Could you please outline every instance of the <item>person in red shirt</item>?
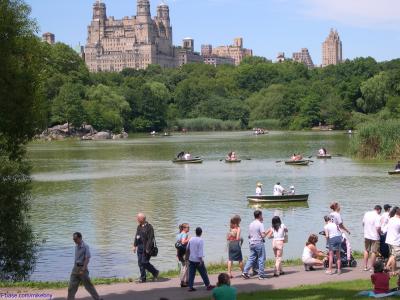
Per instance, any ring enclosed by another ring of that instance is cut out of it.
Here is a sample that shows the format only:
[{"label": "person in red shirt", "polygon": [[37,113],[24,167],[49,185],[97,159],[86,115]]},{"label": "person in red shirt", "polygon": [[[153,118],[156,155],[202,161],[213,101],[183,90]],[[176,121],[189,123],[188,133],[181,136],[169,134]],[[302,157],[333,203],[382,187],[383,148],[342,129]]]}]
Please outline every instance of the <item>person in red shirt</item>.
[{"label": "person in red shirt", "polygon": [[390,276],[388,273],[384,272],[384,266],[382,262],[377,260],[374,264],[374,272],[371,276],[371,280],[374,286],[374,292],[375,294],[379,294],[388,293],[389,291],[389,286]]}]

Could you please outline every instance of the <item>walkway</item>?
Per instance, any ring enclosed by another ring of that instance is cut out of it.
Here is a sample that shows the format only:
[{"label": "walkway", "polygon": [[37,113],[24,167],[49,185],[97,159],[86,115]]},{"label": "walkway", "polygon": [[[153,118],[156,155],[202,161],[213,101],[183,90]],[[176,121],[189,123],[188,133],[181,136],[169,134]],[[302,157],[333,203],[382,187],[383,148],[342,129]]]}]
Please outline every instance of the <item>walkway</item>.
[{"label": "walkway", "polygon": [[[237,272],[237,278],[232,279],[232,285],[236,287],[239,292],[248,292],[264,290],[290,288],[302,285],[311,285],[329,282],[348,281],[359,279],[368,279],[371,273],[363,271],[361,267],[344,269],[342,275],[325,275],[323,270],[319,270],[311,272],[305,272],[302,266],[297,267],[289,267],[285,268],[286,274],[278,278],[273,278],[271,272],[267,273],[270,277],[264,280],[259,280],[255,277],[247,280],[242,279]],[[206,291],[205,287],[201,286],[201,278],[197,274],[196,281],[199,285],[196,292],[188,292],[186,288],[180,288],[178,278],[160,280],[156,282],[149,282],[144,284],[130,283],[122,283],[118,284],[97,286],[98,293],[105,299],[126,300],[138,299],[143,300],[159,300],[163,298],[171,300],[179,300],[192,299],[211,296],[211,292]],[[53,299],[66,299],[67,292],[64,288],[63,290],[54,290],[40,291],[40,293],[46,292],[53,295]],[[76,299],[83,299],[87,300],[91,299],[83,287],[81,287],[78,292]],[[217,280],[217,275],[211,275],[210,279],[213,285]],[[5,292],[4,289],[0,293]],[[30,292],[35,293],[31,289]]]}]

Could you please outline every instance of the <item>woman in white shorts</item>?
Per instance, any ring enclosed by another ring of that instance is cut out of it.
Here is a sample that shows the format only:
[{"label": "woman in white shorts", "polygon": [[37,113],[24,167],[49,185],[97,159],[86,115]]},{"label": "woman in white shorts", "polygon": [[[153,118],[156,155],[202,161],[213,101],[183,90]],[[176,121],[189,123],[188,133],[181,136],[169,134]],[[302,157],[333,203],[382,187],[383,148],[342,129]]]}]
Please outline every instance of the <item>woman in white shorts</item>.
[{"label": "woman in white shorts", "polygon": [[308,239],[304,248],[302,258],[304,265],[306,271],[312,271],[314,270],[313,266],[322,266],[324,263],[324,261],[317,258],[321,257],[326,257],[325,253],[324,253],[320,250],[317,249],[316,244],[318,241],[318,236],[314,234],[311,234]]}]

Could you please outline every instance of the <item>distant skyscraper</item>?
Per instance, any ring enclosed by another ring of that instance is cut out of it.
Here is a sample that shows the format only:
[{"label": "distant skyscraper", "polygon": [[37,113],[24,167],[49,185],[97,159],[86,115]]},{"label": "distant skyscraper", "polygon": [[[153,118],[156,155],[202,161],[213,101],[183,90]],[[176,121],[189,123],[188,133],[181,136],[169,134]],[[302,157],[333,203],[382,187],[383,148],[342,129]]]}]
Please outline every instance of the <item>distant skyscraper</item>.
[{"label": "distant skyscraper", "polygon": [[330,65],[335,65],[341,62],[342,62],[342,43],[338,34],[337,30],[331,29],[329,35],[323,43],[322,46],[322,67],[324,67]]},{"label": "distant skyscraper", "polygon": [[295,52],[292,57],[294,61],[305,64],[309,69],[314,68],[314,65],[311,57],[309,52],[307,48],[303,48],[302,47],[301,52]]}]

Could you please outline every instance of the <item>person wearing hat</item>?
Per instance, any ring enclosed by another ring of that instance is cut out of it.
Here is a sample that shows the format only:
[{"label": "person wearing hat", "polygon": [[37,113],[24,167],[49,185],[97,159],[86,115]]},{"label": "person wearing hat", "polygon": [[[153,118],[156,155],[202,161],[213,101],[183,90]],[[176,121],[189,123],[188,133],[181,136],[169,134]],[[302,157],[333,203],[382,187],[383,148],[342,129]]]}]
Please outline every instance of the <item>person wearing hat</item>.
[{"label": "person wearing hat", "polygon": [[262,186],[263,186],[259,181],[256,186],[256,195],[258,196],[262,195]]},{"label": "person wearing hat", "polygon": [[386,244],[386,239],[388,227],[389,219],[390,219],[389,212],[390,214],[391,205],[385,203],[384,208],[384,212],[381,217],[380,222],[381,226],[380,245],[380,253],[384,258],[388,258],[390,254],[390,250],[388,244]]},{"label": "person wearing hat", "polygon": [[282,196],[284,194],[285,190],[280,184],[280,182],[277,182],[273,189],[273,195],[276,196]]}]

